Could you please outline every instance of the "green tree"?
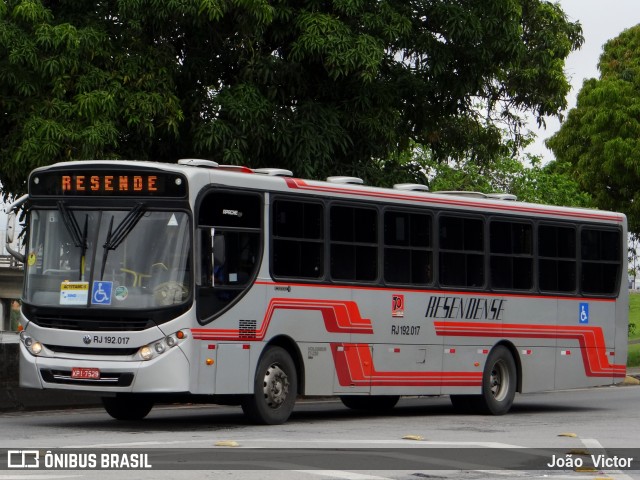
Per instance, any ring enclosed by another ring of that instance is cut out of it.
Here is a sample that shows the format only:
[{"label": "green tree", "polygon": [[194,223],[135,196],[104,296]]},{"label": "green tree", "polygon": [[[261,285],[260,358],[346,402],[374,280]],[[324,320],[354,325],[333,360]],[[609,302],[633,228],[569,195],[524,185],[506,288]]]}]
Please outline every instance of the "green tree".
[{"label": "green tree", "polygon": [[506,155],[500,156],[489,164],[481,165],[467,159],[444,162],[435,160],[428,150],[418,145],[414,145],[411,150],[412,154],[406,153],[400,163],[406,166],[402,169],[423,173],[422,183],[428,184],[431,191],[472,191],[484,193],[507,193],[515,195],[520,201],[564,206],[585,207],[593,207],[593,202],[589,194],[581,190],[578,184],[570,175],[568,165],[554,162],[543,165],[541,159],[527,154],[522,158]]},{"label": "green tree", "polygon": [[624,212],[628,217],[630,232],[640,234],[640,24],[625,31],[605,44],[598,64],[600,78],[586,80],[578,94],[576,107],[569,111],[567,118],[557,133],[546,142],[559,161],[567,163],[582,189],[590,193],[599,208]]},{"label": "green tree", "polygon": [[108,0],[96,3],[79,0],[4,0],[0,5],[0,131],[6,132],[0,139],[0,179],[6,192],[21,193],[28,170],[60,160],[90,158],[139,158],[173,162],[176,158],[198,156],[228,163],[290,168],[299,176],[318,177],[338,173],[359,175],[376,184],[384,175],[409,180],[420,172],[399,170],[397,160],[412,140],[425,146],[439,162],[465,156],[479,165],[490,162],[505,148],[498,130],[509,127],[517,144],[524,111],[539,117],[558,114],[565,106],[569,86],[563,72],[565,57],[583,42],[580,25],[568,21],[559,6],[546,0],[328,0]]},{"label": "green tree", "polygon": [[639,256],[640,244],[640,238],[637,234],[633,233],[629,235],[628,242],[628,272],[629,278],[633,278],[633,288],[637,288],[637,277],[640,270],[640,260]]},{"label": "green tree", "polygon": [[27,173],[33,168],[64,160],[92,158],[115,158],[141,154],[153,146],[159,138],[176,140],[182,112],[171,74],[167,70],[172,65],[167,52],[128,34],[127,27],[115,19],[112,2],[92,2],[74,1],[46,2],[29,0],[25,1],[3,1],[0,5],[0,130],[4,133],[0,140],[0,177],[5,193],[23,193]]}]

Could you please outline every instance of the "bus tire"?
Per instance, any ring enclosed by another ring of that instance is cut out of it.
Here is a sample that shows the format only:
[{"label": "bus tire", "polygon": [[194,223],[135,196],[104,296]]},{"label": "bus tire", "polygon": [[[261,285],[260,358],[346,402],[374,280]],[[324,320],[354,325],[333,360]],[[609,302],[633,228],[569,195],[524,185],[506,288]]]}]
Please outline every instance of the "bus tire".
[{"label": "bus tire", "polygon": [[399,396],[386,395],[360,396],[350,395],[352,396],[341,396],[340,399],[345,406],[351,409],[357,410],[378,411],[392,410],[399,400]]},{"label": "bus tire", "polygon": [[118,395],[114,397],[102,397],[102,401],[104,408],[108,414],[116,420],[129,421],[141,420],[146,417],[154,406],[153,401],[134,395]]},{"label": "bus tire", "polygon": [[297,375],[295,365],[287,351],[280,347],[270,346],[263,353],[257,367],[254,382],[254,393],[246,397],[241,404],[244,413],[254,424],[275,425],[286,423],[291,414],[295,404],[297,393]]},{"label": "bus tire", "polygon": [[515,396],[517,381],[517,371],[514,359],[508,348],[502,345],[497,345],[490,353],[485,366],[483,377],[482,409],[484,414],[501,415],[506,414],[510,409],[513,403]]},{"label": "bus tire", "polygon": [[496,415],[506,414],[510,409],[514,401],[517,381],[517,371],[515,362],[509,349],[502,345],[498,345],[489,353],[483,374],[481,395],[450,395],[452,404],[456,410],[465,413],[474,413]]}]

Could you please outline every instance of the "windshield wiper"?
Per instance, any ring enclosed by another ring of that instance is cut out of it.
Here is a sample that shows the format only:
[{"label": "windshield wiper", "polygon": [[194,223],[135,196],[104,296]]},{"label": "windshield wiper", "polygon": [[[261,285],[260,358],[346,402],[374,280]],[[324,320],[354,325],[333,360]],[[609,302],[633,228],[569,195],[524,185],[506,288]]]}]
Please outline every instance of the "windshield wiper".
[{"label": "windshield wiper", "polygon": [[114,216],[112,216],[110,222],[106,240],[103,246],[103,254],[100,275],[100,279],[102,280],[109,250],[115,250],[135,227],[139,220],[141,219],[145,212],[144,203],[138,203],[123,219],[113,231],[113,226]]},{"label": "windshield wiper", "polygon": [[58,209],[62,216],[63,222],[69,233],[75,246],[81,249],[81,256],[79,276],[79,281],[84,281],[85,260],[85,256],[87,248],[88,214],[85,217],[83,229],[81,230],[73,213],[69,211],[63,201],[58,201]]}]

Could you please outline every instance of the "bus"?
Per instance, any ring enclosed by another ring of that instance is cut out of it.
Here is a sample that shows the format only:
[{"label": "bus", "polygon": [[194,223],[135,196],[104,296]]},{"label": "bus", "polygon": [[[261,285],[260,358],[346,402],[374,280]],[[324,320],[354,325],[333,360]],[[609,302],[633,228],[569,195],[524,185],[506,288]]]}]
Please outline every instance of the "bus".
[{"label": "bus", "polygon": [[[459,411],[499,415],[510,411],[516,392],[522,393],[616,384],[626,374],[628,324],[626,217],[621,213],[523,203],[509,196],[427,191],[424,185],[402,183],[391,188],[368,187],[355,177],[329,177],[325,182],[296,178],[290,171],[220,165],[210,160],[184,159],[174,164],[139,161],[81,161],[60,163],[34,170],[28,178],[28,194],[13,205],[24,204],[27,228],[24,254],[15,253],[25,262],[20,341],[20,386],[96,393],[110,416],[120,420],[143,419],[157,402],[206,402],[240,406],[250,421],[261,424],[282,424],[290,417],[297,397],[336,396],[349,408],[375,410],[393,409],[401,396],[448,396]],[[13,236],[14,214],[8,232]]]}]

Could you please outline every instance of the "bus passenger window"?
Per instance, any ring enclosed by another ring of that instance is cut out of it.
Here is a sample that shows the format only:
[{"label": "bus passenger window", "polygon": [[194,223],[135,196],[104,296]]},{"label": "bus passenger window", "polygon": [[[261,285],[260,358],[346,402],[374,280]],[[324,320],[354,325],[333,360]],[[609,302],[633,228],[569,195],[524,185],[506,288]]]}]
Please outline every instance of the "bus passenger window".
[{"label": "bus passenger window", "polygon": [[272,212],[272,244],[271,261],[273,276],[278,277],[319,279],[324,275],[324,235],[323,228],[324,212],[323,205],[319,203],[303,202],[299,200],[276,199],[273,203]]},{"label": "bus passenger window", "polygon": [[581,233],[581,289],[583,293],[599,295],[614,295],[618,292],[621,263],[621,235],[620,231],[589,228],[584,228]]},{"label": "bus passenger window", "polygon": [[433,261],[432,246],[432,219],[430,215],[419,213],[390,211],[386,211],[384,215],[384,278],[387,283],[422,285],[432,283],[432,265]]},{"label": "bus passenger window", "polygon": [[556,225],[540,225],[538,229],[538,257],[539,287],[541,291],[560,292],[576,292],[576,228]]},{"label": "bus passenger window", "polygon": [[532,224],[528,223],[504,221],[492,221],[490,227],[490,281],[492,289],[519,290],[531,290],[533,286],[533,233]]},{"label": "bus passenger window", "polygon": [[440,251],[439,258],[439,278],[441,286],[472,287],[478,288],[484,286],[484,223],[480,218],[457,217],[444,215],[440,217],[439,226]]},{"label": "bus passenger window", "polygon": [[335,280],[358,281],[372,282],[376,280],[378,275],[378,268],[377,210],[369,208],[357,208],[337,205],[330,208],[330,269],[331,277]]}]

